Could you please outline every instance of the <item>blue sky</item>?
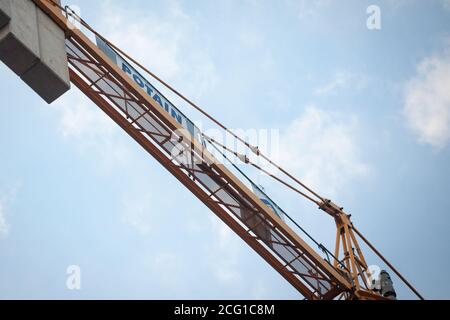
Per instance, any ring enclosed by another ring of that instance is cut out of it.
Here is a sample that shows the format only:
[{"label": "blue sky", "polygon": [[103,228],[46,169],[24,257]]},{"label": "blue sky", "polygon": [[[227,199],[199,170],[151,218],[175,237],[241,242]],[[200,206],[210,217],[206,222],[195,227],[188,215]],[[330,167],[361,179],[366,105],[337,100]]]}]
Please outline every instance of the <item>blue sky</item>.
[{"label": "blue sky", "polygon": [[[445,0],[365,1],[358,0],[212,1],[114,1],[81,1],[70,1],[80,7],[82,16],[102,33],[233,129],[279,129],[279,161],[322,194],[345,207],[356,225],[427,298],[448,299],[450,281],[449,220],[450,156],[450,2]],[[180,298],[299,299],[298,293],[224,225],[203,205],[75,88],[51,105],[47,105],[4,65],[0,63],[0,146],[0,298],[53,298],[74,299],[127,298],[150,299]],[[335,233],[334,222],[326,215],[264,176],[253,176],[276,201],[320,241],[332,249]],[[372,3],[381,7],[382,30],[368,31],[366,9]],[[81,266],[82,290],[68,290],[66,268],[70,265]],[[411,293],[393,276],[399,298],[412,298]],[[197,114],[175,99],[182,110],[194,120],[202,120]],[[368,253],[369,264],[385,266]]]}]

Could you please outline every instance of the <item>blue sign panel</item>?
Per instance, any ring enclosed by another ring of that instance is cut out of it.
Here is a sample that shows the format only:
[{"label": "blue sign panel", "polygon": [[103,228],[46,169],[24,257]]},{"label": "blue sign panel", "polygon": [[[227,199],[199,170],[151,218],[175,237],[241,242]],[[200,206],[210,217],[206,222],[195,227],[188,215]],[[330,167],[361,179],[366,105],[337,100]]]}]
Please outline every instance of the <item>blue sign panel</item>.
[{"label": "blue sign panel", "polygon": [[173,118],[180,124],[198,141],[202,143],[203,140],[200,129],[194,125],[194,123],[190,120],[177,108],[159,91],[147,80],[129,63],[100,38],[96,37],[97,46],[132,79],[140,87],[145,91],[147,95],[155,101]]}]

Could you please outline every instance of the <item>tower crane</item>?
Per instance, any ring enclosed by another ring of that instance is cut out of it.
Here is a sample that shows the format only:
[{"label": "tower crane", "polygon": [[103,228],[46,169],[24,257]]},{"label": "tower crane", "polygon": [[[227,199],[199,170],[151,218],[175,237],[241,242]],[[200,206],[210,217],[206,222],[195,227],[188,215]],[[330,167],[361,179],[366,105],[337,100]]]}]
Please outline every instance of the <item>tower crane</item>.
[{"label": "tower crane", "polygon": [[[422,300],[421,295],[363,235],[353,224],[350,216],[340,206],[321,196],[263,154],[258,147],[250,145],[202,109],[155,75],[100,34],[68,7],[63,7],[58,0],[30,0],[64,31],[70,81],[74,85],[175,177],[284,278],[305,298],[311,300],[346,299],[380,300],[395,299],[396,294],[387,272],[381,272],[379,286],[373,286],[373,278],[359,242],[363,242]],[[284,219],[288,219],[300,229],[305,231],[280,208],[240,170],[238,175],[213,155],[211,148],[217,150],[227,159],[226,153],[235,155],[244,163],[264,172],[293,191],[310,201],[333,219],[336,225],[336,238],[335,248],[332,253],[305,232],[306,236],[314,241],[320,251],[315,250]],[[251,161],[247,156],[237,153],[204,134],[196,127],[133,67],[138,67],[164,85],[224,130],[231,134],[257,156],[266,160],[283,174],[284,179],[266,171]],[[72,20],[79,22],[87,31],[73,27]],[[85,32],[91,32],[97,39],[97,43],[92,42]],[[243,179],[249,179],[254,191],[245,184]],[[321,255],[324,251],[326,258]]]}]

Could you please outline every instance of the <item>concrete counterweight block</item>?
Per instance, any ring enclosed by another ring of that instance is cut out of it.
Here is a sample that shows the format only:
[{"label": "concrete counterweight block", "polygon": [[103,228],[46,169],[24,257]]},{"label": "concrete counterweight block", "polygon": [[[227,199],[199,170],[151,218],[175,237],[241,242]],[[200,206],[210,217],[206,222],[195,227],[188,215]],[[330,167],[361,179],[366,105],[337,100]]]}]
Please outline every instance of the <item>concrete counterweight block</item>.
[{"label": "concrete counterweight block", "polygon": [[70,81],[67,56],[65,48],[65,35],[62,29],[54,22],[42,11],[38,8],[37,13],[37,20],[39,39],[40,59],[32,68],[22,75],[22,79],[48,103],[52,102],[60,96],[70,89]]},{"label": "concrete counterweight block", "polygon": [[65,32],[30,0],[0,0],[0,12],[5,15],[9,14],[10,20],[0,30],[0,59],[49,104],[64,93],[70,89],[70,83],[67,56],[65,49]]},{"label": "concrete counterweight block", "polygon": [[32,67],[36,63],[40,56],[39,49],[39,43],[37,25],[37,9],[34,3],[28,0],[0,0],[0,7],[5,14],[9,9],[10,21],[0,31],[0,59],[13,71],[20,76]]},{"label": "concrete counterweight block", "polygon": [[0,28],[4,27],[5,25],[9,23],[11,16],[11,9],[9,1],[4,1],[0,0]]}]

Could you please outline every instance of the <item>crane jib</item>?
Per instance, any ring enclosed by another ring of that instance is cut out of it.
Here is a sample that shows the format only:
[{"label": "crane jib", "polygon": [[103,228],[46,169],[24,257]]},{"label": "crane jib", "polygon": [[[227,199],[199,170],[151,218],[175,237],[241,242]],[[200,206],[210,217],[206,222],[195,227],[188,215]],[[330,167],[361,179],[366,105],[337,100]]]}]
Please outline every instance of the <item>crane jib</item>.
[{"label": "crane jib", "polygon": [[157,89],[145,78],[129,63],[106,43],[98,37],[96,37],[96,41],[98,48],[102,51],[118,66],[140,87],[155,101],[180,124],[199,142],[204,145],[204,141],[200,129],[176,107]]}]

